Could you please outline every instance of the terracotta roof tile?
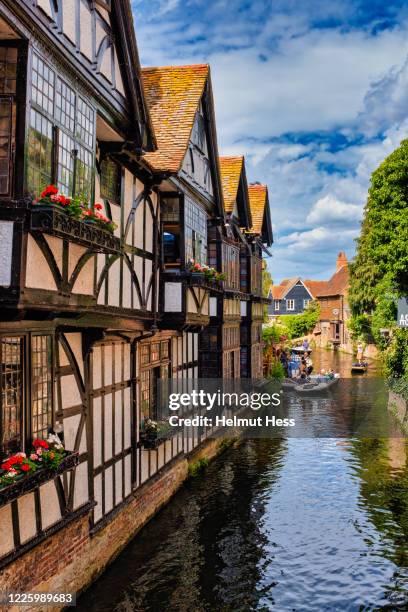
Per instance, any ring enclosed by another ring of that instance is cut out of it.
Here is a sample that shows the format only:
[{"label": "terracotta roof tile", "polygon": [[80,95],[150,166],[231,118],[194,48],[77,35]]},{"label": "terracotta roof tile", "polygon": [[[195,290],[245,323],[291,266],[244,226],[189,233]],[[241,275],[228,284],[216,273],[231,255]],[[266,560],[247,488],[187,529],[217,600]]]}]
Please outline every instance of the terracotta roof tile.
[{"label": "terracotta roof tile", "polygon": [[243,156],[230,156],[226,157],[220,157],[220,163],[221,179],[223,191],[225,210],[228,213],[232,213],[234,208],[238,192],[239,183],[242,171],[244,160]]},{"label": "terracotta roof tile", "polygon": [[272,295],[273,299],[282,299],[285,294],[299,279],[300,278],[296,277],[291,278],[282,280],[280,285],[272,285],[271,287]]},{"label": "terracotta roof tile", "polygon": [[327,289],[328,283],[330,281],[309,280],[305,280],[304,283],[307,288],[309,291],[313,296],[313,297],[317,297],[320,293],[325,291]]},{"label": "terracotta roof tile", "polygon": [[267,195],[268,193],[266,185],[254,184],[248,186],[250,206],[252,217],[252,231],[257,234],[262,234],[262,229],[264,217],[265,208],[267,200]]},{"label": "terracotta roof tile", "polygon": [[327,286],[325,290],[319,293],[319,297],[328,296],[340,295],[344,295],[347,293],[349,284],[349,269],[347,264],[342,266],[338,269],[327,283]]},{"label": "terracotta roof tile", "polygon": [[158,146],[158,150],[152,153],[147,153],[144,157],[148,164],[156,170],[177,173],[181,168],[188,146],[197,111],[209,74],[209,67],[206,63],[197,65],[142,68],[142,77],[145,94],[154,128]]}]

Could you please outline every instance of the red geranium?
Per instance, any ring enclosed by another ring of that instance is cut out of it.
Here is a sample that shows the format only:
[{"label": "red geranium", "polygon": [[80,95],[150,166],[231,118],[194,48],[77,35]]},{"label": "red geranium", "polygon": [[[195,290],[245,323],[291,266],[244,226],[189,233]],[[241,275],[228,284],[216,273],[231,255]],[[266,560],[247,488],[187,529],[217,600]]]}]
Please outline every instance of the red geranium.
[{"label": "red geranium", "polygon": [[33,441],[33,445],[35,449],[40,448],[48,449],[49,447],[48,443],[45,440],[37,439]]},{"label": "red geranium", "polygon": [[97,202],[94,206],[95,209],[98,210],[102,210],[103,208],[102,204],[98,203]]},{"label": "red geranium", "polygon": [[40,197],[42,198],[49,197],[58,193],[58,188],[53,185],[48,185],[42,192]]},{"label": "red geranium", "polygon": [[31,469],[30,465],[26,464],[22,464],[24,465],[21,465],[21,469],[23,472],[27,472],[31,470]]}]

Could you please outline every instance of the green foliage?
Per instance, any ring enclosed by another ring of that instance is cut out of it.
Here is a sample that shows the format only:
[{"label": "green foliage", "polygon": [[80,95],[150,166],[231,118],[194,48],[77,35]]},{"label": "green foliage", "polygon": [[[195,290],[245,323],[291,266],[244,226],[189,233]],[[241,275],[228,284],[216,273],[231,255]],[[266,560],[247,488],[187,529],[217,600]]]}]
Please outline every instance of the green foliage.
[{"label": "green foliage", "polygon": [[408,380],[408,330],[400,328],[395,328],[392,339],[390,344],[384,352],[384,360],[385,374],[389,377],[401,377]]},{"label": "green foliage", "polygon": [[281,362],[279,361],[278,361],[273,364],[271,371],[271,378],[279,380],[283,380],[285,377],[285,371],[283,366]]},{"label": "green foliage", "polygon": [[269,271],[266,268],[262,270],[262,292],[264,297],[268,297],[269,290],[271,286],[273,283],[272,277]]},{"label": "green foliage", "polygon": [[208,458],[204,457],[193,463],[190,463],[188,467],[188,473],[190,477],[195,477],[199,475],[203,472],[204,472],[207,467],[209,463],[209,462]]},{"label": "green foliage", "polygon": [[287,334],[288,338],[297,338],[305,335],[312,331],[318,322],[320,314],[320,305],[316,300],[309,303],[307,309],[302,314],[294,315],[283,315],[279,317],[279,320],[287,330]]},{"label": "green foliage", "polygon": [[369,336],[371,333],[370,317],[366,314],[357,314],[347,321],[347,325],[354,339],[367,343]]},{"label": "green foliage", "polygon": [[350,304],[354,314],[369,312],[376,308],[377,290],[378,284],[387,276],[390,284],[398,291],[408,292],[408,202],[408,143],[406,139],[379,167],[373,174],[360,237],[357,242],[357,256],[351,268]]},{"label": "green foliage", "polygon": [[278,344],[282,335],[282,328],[275,324],[273,324],[268,326],[264,326],[262,332],[262,337],[264,344],[268,347],[273,344]]}]

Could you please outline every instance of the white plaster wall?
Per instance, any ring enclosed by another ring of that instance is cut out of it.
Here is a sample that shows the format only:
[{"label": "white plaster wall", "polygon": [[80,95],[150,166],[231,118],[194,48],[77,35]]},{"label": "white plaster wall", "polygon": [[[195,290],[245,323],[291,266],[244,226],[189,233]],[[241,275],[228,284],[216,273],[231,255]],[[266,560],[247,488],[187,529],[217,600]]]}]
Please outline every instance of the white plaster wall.
[{"label": "white plaster wall", "polygon": [[30,493],[18,499],[19,526],[21,543],[23,544],[34,537],[37,533],[35,504],[34,493]]},{"label": "white plaster wall", "polygon": [[58,497],[54,481],[49,481],[40,487],[40,500],[41,506],[42,526],[44,530],[57,522],[61,519],[61,513],[60,513]]},{"label": "white plaster wall", "polygon": [[64,409],[69,407],[76,406],[81,404],[81,398],[76,382],[74,375],[69,375],[61,377],[61,385],[62,401],[62,405]]},{"label": "white plaster wall", "polygon": [[63,32],[75,45],[76,41],[76,32],[75,21],[76,17],[75,8],[75,0],[65,0],[62,2],[63,20]]},{"label": "white plaster wall", "polygon": [[54,291],[56,291],[57,287],[47,262],[41,251],[30,234],[28,235],[27,250],[26,283],[27,288],[36,288]]},{"label": "white plaster wall", "polygon": [[92,38],[92,29],[93,31],[92,18],[91,13],[88,7],[82,2],[80,2],[80,49],[81,51],[89,61],[93,61]]},{"label": "white plaster wall", "polygon": [[7,505],[0,508],[0,556],[4,555],[11,551],[14,547],[14,543],[12,521],[11,504],[7,504]]},{"label": "white plaster wall", "polygon": [[88,502],[89,498],[88,481],[88,462],[84,462],[77,466],[76,470],[76,474],[74,496],[74,509],[78,508]]}]

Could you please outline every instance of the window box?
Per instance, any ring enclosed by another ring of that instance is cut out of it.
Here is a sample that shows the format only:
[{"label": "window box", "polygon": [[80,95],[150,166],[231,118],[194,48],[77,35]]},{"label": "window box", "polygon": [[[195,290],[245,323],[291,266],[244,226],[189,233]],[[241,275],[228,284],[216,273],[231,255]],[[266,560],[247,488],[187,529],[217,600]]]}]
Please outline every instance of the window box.
[{"label": "window box", "polygon": [[0,507],[32,491],[42,484],[53,479],[60,474],[76,466],[79,460],[79,452],[67,452],[67,454],[58,467],[45,467],[25,476],[11,484],[2,487],[0,486]]},{"label": "window box", "polygon": [[145,429],[141,429],[140,434],[139,445],[146,449],[154,449],[177,433],[176,428],[172,427],[168,422],[164,421],[155,422],[149,419]]},{"label": "window box", "polygon": [[63,211],[61,207],[53,205],[41,204],[35,204],[31,211],[30,230],[37,231],[49,234],[72,241],[92,249],[94,252],[115,253],[119,252],[121,247],[120,239],[116,237],[110,232],[93,223],[73,218]]}]

